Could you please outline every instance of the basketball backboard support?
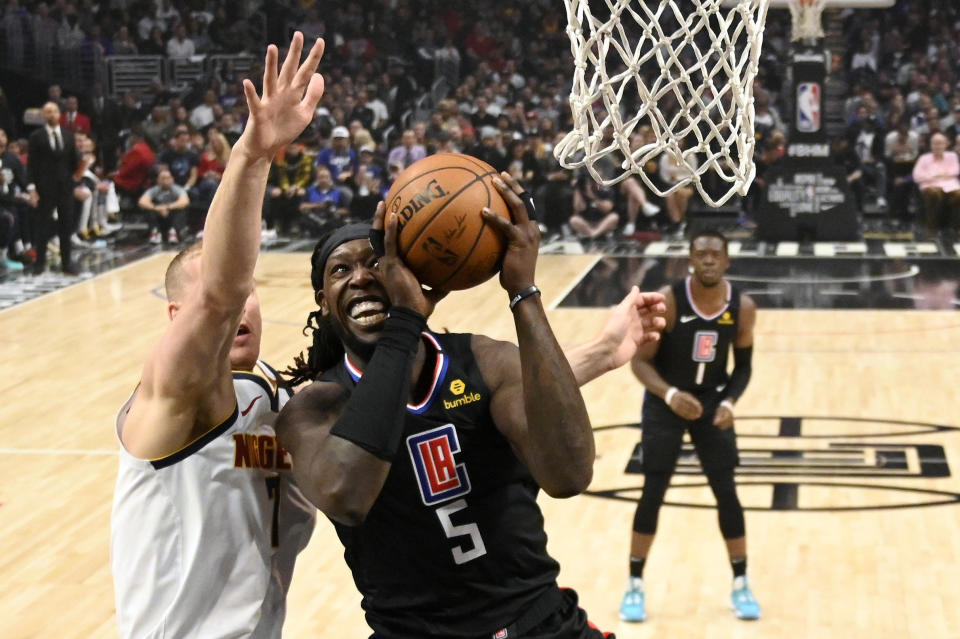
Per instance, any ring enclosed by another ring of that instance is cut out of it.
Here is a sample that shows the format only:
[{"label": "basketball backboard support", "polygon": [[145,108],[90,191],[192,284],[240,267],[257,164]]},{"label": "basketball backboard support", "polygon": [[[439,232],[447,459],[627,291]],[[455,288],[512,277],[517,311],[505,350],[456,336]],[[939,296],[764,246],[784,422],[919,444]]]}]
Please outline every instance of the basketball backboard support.
[{"label": "basketball backboard support", "polygon": [[[821,15],[824,9],[880,9],[895,6],[895,0],[769,0],[769,9],[790,9],[792,26],[791,39],[796,42],[803,41],[812,44],[818,39],[825,36],[821,23]],[[727,7],[736,6],[738,0],[722,0],[721,5]]]}]

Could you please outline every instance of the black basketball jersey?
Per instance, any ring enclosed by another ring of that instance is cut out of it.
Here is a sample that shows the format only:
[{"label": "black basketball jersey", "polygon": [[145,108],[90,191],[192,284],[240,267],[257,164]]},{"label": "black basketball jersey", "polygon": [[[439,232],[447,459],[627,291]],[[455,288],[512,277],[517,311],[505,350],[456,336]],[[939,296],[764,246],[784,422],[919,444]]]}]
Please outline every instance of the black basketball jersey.
[{"label": "black basketball jersey", "polygon": [[[472,352],[470,334],[422,334],[428,349],[427,365],[433,368],[433,382],[425,399],[417,405],[408,404],[403,442],[384,486],[363,524],[353,527],[335,524],[366,613],[367,622],[378,634],[390,639],[488,637],[520,616],[536,598],[554,585],[560,567],[547,553],[542,514],[535,500],[539,487],[494,424],[489,409],[490,396]],[[320,378],[353,390],[362,373],[345,360]]]},{"label": "black basketball jersey", "polygon": [[680,389],[701,396],[720,391],[728,382],[727,362],[730,349],[737,337],[737,325],[740,306],[740,291],[725,280],[719,285],[727,288],[727,303],[722,310],[708,317],[697,308],[692,300],[689,277],[674,284],[672,290],[676,304],[676,316],[672,330],[663,332],[657,353],[653,361],[654,366],[667,383]]}]

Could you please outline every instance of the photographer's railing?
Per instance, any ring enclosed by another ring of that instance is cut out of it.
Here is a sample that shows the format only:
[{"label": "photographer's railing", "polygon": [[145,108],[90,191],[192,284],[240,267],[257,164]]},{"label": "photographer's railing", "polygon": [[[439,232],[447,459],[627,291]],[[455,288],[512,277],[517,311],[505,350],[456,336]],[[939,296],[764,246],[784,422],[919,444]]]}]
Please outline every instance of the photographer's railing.
[{"label": "photographer's railing", "polygon": [[257,61],[253,56],[246,54],[214,54],[194,56],[182,59],[168,59],[161,56],[109,56],[106,61],[106,72],[108,92],[116,97],[127,91],[134,90],[144,92],[149,91],[151,81],[158,76],[166,87],[182,87],[192,85],[219,74],[228,66],[232,66],[232,75],[237,78],[247,77]]},{"label": "photographer's railing", "polygon": [[132,55],[105,56],[101,47],[97,43],[87,42],[71,46],[62,46],[53,39],[36,37],[29,15],[23,20],[9,14],[0,20],[0,68],[12,71],[34,81],[61,85],[67,92],[86,93],[94,83],[102,83],[110,95],[117,97],[130,90],[148,92],[152,80],[159,77],[165,86],[180,86],[189,85],[219,73],[228,65],[232,65],[232,76],[239,78],[246,77],[257,62],[256,58],[248,54],[213,54],[197,56],[185,60],[169,59],[162,56]]}]

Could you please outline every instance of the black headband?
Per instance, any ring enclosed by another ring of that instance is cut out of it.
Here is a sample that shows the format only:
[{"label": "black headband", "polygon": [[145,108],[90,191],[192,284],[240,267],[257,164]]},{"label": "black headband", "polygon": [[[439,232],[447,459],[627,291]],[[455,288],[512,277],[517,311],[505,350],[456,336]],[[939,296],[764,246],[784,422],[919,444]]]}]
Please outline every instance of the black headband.
[{"label": "black headband", "polygon": [[327,239],[324,243],[321,248],[317,265],[322,274],[327,260],[334,249],[340,245],[346,242],[358,239],[367,239],[371,226],[368,224],[355,223],[343,226],[334,231]]}]

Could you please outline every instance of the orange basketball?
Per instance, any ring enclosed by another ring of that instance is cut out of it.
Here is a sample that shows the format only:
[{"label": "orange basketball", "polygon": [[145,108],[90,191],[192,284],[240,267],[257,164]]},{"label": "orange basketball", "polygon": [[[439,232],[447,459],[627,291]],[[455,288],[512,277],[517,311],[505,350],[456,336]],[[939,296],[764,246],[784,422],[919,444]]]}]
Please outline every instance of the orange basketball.
[{"label": "orange basketball", "polygon": [[481,215],[482,207],[488,207],[502,217],[510,221],[509,208],[491,181],[498,173],[489,164],[467,155],[451,153],[443,153],[426,157],[406,168],[396,179],[385,200],[387,216],[394,211],[399,216],[398,247],[399,254],[423,285],[446,290],[459,290],[472,287],[490,278],[499,270],[506,245],[505,240],[498,231],[486,224]]}]

